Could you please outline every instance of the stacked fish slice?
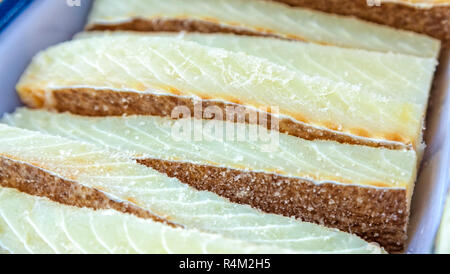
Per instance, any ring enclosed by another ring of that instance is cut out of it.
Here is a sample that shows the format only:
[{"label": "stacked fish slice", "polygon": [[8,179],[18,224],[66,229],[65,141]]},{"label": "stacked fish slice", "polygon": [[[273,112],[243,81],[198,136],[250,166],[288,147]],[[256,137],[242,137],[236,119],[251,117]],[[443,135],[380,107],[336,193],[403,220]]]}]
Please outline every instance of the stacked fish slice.
[{"label": "stacked fish slice", "polygon": [[411,199],[419,165],[425,146],[422,139],[427,104],[441,42],[426,36],[357,20],[260,0],[168,1],[146,0],[96,0],[86,28],[89,32],[79,34],[73,40],[47,49],[35,57],[16,86],[23,102],[28,106],[4,117],[0,130],[0,249],[12,253],[199,253],[376,253],[400,251],[405,247]]}]

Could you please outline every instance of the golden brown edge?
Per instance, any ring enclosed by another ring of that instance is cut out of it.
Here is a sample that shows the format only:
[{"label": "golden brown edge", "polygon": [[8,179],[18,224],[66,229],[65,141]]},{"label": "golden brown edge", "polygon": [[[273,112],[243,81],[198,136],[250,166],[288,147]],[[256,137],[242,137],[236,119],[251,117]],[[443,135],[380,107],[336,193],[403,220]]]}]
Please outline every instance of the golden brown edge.
[{"label": "golden brown edge", "polygon": [[120,212],[134,215],[140,218],[148,219],[168,225],[172,227],[181,227],[181,226],[137,206],[131,202],[123,201],[116,201],[110,198],[104,193],[101,190],[84,186],[74,181],[61,178],[33,165],[17,161],[6,156],[0,155],[0,186],[8,188],[13,188],[30,195],[44,197],[58,203],[81,208],[90,208],[95,210],[106,209],[112,209]]},{"label": "golden brown edge", "polygon": [[[186,117],[172,117],[172,111],[178,107],[183,106],[190,110],[190,116],[201,119],[217,119],[235,122],[255,123],[272,130],[277,130],[282,133],[308,140],[332,140],[340,143],[392,149],[413,149],[413,146],[403,144],[402,136],[390,135],[391,141],[376,140],[368,138],[368,133],[363,130],[358,132],[361,137],[346,134],[324,129],[320,129],[292,119],[284,118],[279,119],[277,116],[235,103],[212,100],[199,100],[188,97],[142,93],[84,88],[69,88],[53,90],[51,96],[38,91],[19,88],[19,94],[23,102],[30,107],[35,108],[45,107],[60,112],[70,112],[74,114],[86,116],[111,116],[134,115],[149,115],[176,118],[188,118]],[[213,106],[227,115],[215,116],[204,111]],[[228,115],[233,114],[226,109],[236,109],[245,115]],[[44,101],[51,98],[51,105]]]},{"label": "golden brown edge", "polygon": [[390,26],[395,28],[407,30],[425,34],[443,41],[443,46],[449,46],[450,40],[450,5],[435,5],[428,8],[420,8],[417,6],[393,2],[381,2],[381,6],[369,6],[366,0],[272,0],[270,1],[280,2],[292,6],[308,8],[324,12],[347,16],[354,16],[367,21]]},{"label": "golden brown edge", "polygon": [[407,228],[409,213],[406,189],[366,187],[355,185],[345,185],[334,183],[328,183],[318,184],[304,179],[259,172],[248,171],[183,162],[177,162],[158,159],[137,159],[138,162],[177,179],[199,190],[213,192],[236,203],[249,205],[265,212],[298,218],[303,221],[315,223],[347,232],[353,233],[370,242],[377,242],[389,252],[403,251],[407,236]]}]

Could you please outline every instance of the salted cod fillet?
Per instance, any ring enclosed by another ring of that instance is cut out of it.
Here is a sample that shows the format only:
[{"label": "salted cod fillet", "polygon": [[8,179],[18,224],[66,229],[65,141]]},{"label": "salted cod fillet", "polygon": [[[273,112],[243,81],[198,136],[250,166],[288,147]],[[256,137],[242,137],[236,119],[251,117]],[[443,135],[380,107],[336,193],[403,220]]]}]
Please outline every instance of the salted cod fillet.
[{"label": "salted cod fillet", "polygon": [[[295,6],[318,10],[325,12],[349,16],[355,16],[364,20],[390,26],[395,28],[408,30],[425,34],[443,41],[445,46],[450,40],[450,24],[447,22],[450,17],[450,1],[446,0],[378,0],[379,5],[375,7],[368,7],[369,0],[274,0]],[[373,5],[378,2],[372,1]]]},{"label": "salted cod fillet", "polygon": [[243,254],[254,253],[294,253],[294,251],[273,246],[256,245],[236,240],[231,240],[216,234],[210,234],[188,229],[170,227],[154,221],[142,219],[132,215],[119,213],[113,210],[94,210],[86,208],[78,208],[57,203],[42,197],[28,195],[11,188],[0,187],[0,250],[13,254],[135,254],[178,254],[187,253],[208,254],[239,253]]},{"label": "salted cod fillet", "polygon": [[441,221],[440,228],[437,235],[435,249],[435,253],[440,254],[450,254],[450,191],[447,196],[446,203],[443,215]]},{"label": "salted cod fillet", "polygon": [[[36,193],[52,180],[59,180],[57,186],[67,185],[67,192],[76,190],[83,186],[85,190],[95,189],[97,194],[116,202],[130,203],[143,210],[148,210],[172,222],[187,228],[194,228],[204,232],[221,234],[226,237],[256,244],[268,244],[283,248],[311,253],[351,253],[382,252],[379,248],[362,240],[358,237],[350,234],[276,215],[262,213],[247,206],[234,204],[212,193],[194,190],[177,180],[168,177],[150,168],[140,165],[120,154],[111,152],[92,145],[12,127],[1,124],[0,129],[0,143],[2,186],[26,189]],[[68,198],[51,192],[52,188],[47,188],[48,192],[39,194],[54,200]],[[72,196],[77,200],[93,198],[75,192]],[[46,180],[39,181],[40,177],[34,177],[35,173],[47,176]]]},{"label": "salted cod fillet", "polygon": [[73,39],[84,39],[102,36],[128,36],[132,35],[156,37],[169,37],[196,42],[205,46],[220,48],[237,53],[240,52],[266,59],[274,63],[310,76],[321,76],[337,82],[347,82],[355,85],[359,85],[367,92],[378,94],[394,99],[402,100],[418,104],[425,110],[427,106],[430,90],[437,63],[436,58],[423,58],[401,54],[373,52],[365,50],[351,49],[307,43],[300,43],[267,37],[256,37],[227,34],[175,33],[146,33],[126,31],[93,31],[78,33]]},{"label": "salted cod fillet", "polygon": [[67,113],[63,114],[21,108],[11,115],[5,115],[1,122],[14,126],[102,146],[109,149],[126,153],[129,157],[198,189],[211,191],[236,203],[247,204],[269,213],[279,214],[321,224],[357,234],[367,240],[378,242],[388,250],[401,249],[405,241],[409,214],[409,207],[416,177],[416,153],[411,150],[393,150],[344,144],[331,141],[309,141],[284,134],[279,134],[254,125],[240,124],[240,128],[229,122],[185,119],[176,121],[169,118],[153,116],[101,117],[84,117]]},{"label": "salted cod fillet", "polygon": [[330,45],[337,45],[343,47],[365,49],[386,52],[394,52],[426,57],[437,57],[440,46],[440,41],[427,36],[366,22],[358,19],[328,14],[307,9],[289,7],[283,4],[268,1],[252,0],[190,0],[188,4],[182,0],[133,0],[124,2],[120,0],[96,0],[85,29],[91,30],[120,29],[125,30],[160,31],[227,32],[250,35],[272,36],[288,39],[292,39]]},{"label": "salted cod fillet", "polygon": [[[313,180],[317,183],[331,182],[379,187],[404,188],[411,189],[415,180],[416,157],[413,150],[393,150],[337,143],[332,141],[310,141],[284,134],[276,135],[263,127],[241,124],[241,129],[234,127],[234,123],[211,120],[202,121],[189,119],[177,120],[155,116],[93,117],[86,117],[65,113],[55,113],[43,110],[33,110],[20,107],[15,113],[5,115],[1,121],[12,126],[81,141],[123,152],[135,159],[155,158],[171,161],[186,161],[203,165],[214,165],[252,171],[259,171]],[[227,129],[235,129],[235,134],[230,140],[226,135]],[[261,135],[255,138],[248,136],[253,132]],[[182,132],[184,124],[189,133]],[[246,136],[238,136],[240,129]],[[217,135],[213,130],[223,130]],[[184,140],[183,136],[190,136]]]},{"label": "salted cod fillet", "polygon": [[131,114],[144,114],[168,116],[181,104],[193,109],[190,113],[194,116],[196,103],[200,102],[202,109],[212,105],[224,108],[239,106],[261,113],[271,112],[271,119],[280,119],[280,130],[295,136],[310,139],[329,139],[366,145],[399,148],[407,146],[417,148],[421,146],[422,125],[425,113],[423,107],[407,101],[395,100],[382,95],[367,92],[358,85],[353,85],[346,82],[336,82],[323,77],[307,75],[256,57],[205,46],[189,41],[159,37],[116,36],[112,37],[99,37],[69,42],[53,47],[37,55],[18,83],[17,89],[23,101],[30,107],[43,107],[85,115],[97,116]]}]

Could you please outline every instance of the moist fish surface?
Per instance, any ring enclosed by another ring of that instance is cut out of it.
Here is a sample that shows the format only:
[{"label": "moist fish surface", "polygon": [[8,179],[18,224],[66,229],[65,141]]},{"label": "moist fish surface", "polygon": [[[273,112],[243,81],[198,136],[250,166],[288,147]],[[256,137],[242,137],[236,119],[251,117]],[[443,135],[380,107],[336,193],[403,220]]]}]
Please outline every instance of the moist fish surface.
[{"label": "moist fish surface", "polygon": [[[199,190],[211,191],[236,203],[250,205],[265,212],[292,217],[354,233],[370,241],[376,241],[388,249],[399,249],[406,239],[410,200],[413,192],[417,169],[416,153],[412,150],[394,150],[338,143],[331,141],[310,141],[266,129],[259,126],[212,120],[183,119],[179,120],[155,116],[93,117],[84,117],[67,113],[62,114],[39,110],[19,109],[16,113],[4,117],[3,122],[19,127],[90,143],[125,153],[128,157],[180,181]],[[234,136],[228,136],[232,130]]]},{"label": "moist fish surface", "polygon": [[[412,32],[404,31],[347,17],[333,15],[308,9],[290,7],[286,5],[269,1],[249,0],[190,0],[188,5],[184,0],[133,0],[125,2],[120,0],[99,0],[94,3],[93,9],[89,17],[87,29],[114,29],[114,25],[121,29],[126,29],[146,31],[162,31],[166,30],[177,31],[184,30],[188,31],[215,32],[225,31],[219,27],[225,27],[227,32],[248,33],[255,35],[268,35],[283,38],[314,42],[320,44],[337,45],[343,47],[365,49],[386,52],[394,52],[426,57],[437,57],[441,42],[430,37]],[[136,19],[141,20],[136,24],[128,24]],[[191,21],[198,23],[189,25]]]},{"label": "moist fish surface", "polygon": [[219,253],[294,253],[294,251],[271,246],[257,245],[235,240],[231,240],[216,234],[211,234],[180,228],[174,228],[153,221],[141,219],[132,215],[124,214],[111,210],[95,210],[84,208],[79,208],[56,203],[44,198],[25,194],[11,188],[0,187],[0,247],[5,253],[34,254],[122,254],[126,253],[139,254],[161,254],[200,253],[204,254]]},{"label": "moist fish surface", "polygon": [[429,93],[437,62],[435,58],[423,58],[401,54],[373,52],[371,51],[319,45],[311,43],[300,43],[293,41],[288,41],[267,37],[261,37],[241,36],[229,34],[169,33],[158,33],[91,31],[93,32],[83,32],[76,35],[75,39],[83,39],[101,36],[109,36],[120,35],[125,36],[132,35],[156,37],[169,37],[196,42],[202,45],[220,48],[234,52],[240,52],[266,59],[274,63],[311,76],[322,76],[338,82],[346,82],[360,86],[367,92],[378,94],[394,99],[398,99],[416,103],[426,109]]},{"label": "moist fish surface", "polygon": [[[382,252],[380,249],[356,236],[310,223],[301,222],[293,219],[276,215],[263,213],[248,206],[236,204],[209,192],[195,190],[175,179],[170,178],[152,169],[139,164],[118,153],[112,152],[89,144],[12,127],[0,124],[0,153],[3,164],[2,173],[38,170],[63,179],[72,186],[80,185],[92,189],[97,189],[115,201],[127,201],[138,207],[151,211],[161,217],[188,228],[197,229],[204,232],[220,234],[228,238],[240,240],[256,244],[268,244],[295,251],[313,253],[365,253]],[[21,169],[5,170],[5,163],[22,167]],[[45,181],[31,181],[38,188],[46,183]]]},{"label": "moist fish surface", "polygon": [[[417,148],[421,146],[421,137],[424,114],[424,106],[405,100],[394,99],[378,94],[366,92],[361,86],[317,76],[311,76],[287,68],[257,57],[206,46],[193,42],[161,37],[113,36],[78,40],[55,46],[37,55],[18,83],[17,89],[23,101],[31,107],[43,107],[89,115],[154,114],[170,116],[180,100],[200,101],[218,106],[235,105],[266,113],[273,112],[272,116],[290,124],[298,136],[313,134],[313,138],[348,138],[347,142],[357,142],[370,143],[374,146],[383,145],[407,146]],[[156,103],[147,106],[144,102],[167,100],[156,105],[158,109],[154,109]],[[153,109],[147,112],[146,107]]]}]

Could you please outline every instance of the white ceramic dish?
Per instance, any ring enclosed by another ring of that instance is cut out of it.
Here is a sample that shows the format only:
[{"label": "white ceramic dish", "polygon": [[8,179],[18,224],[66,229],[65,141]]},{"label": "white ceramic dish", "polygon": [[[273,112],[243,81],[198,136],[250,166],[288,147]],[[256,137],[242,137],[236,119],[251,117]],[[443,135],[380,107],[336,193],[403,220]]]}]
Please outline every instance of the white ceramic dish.
[{"label": "white ceramic dish", "polygon": [[[432,92],[428,117],[426,136],[428,146],[416,186],[412,206],[412,212],[409,230],[409,244],[406,253],[431,253],[433,248],[435,236],[439,225],[450,175],[450,74],[450,51],[447,51],[441,59],[441,64],[436,80],[436,84]],[[7,112],[12,112],[20,103],[14,89],[16,83],[32,57],[39,51],[51,45],[70,39],[74,33],[82,30],[92,2],[91,0],[81,0],[81,6],[68,6],[69,1],[40,0],[34,2],[11,24],[0,35],[0,115]]]}]

